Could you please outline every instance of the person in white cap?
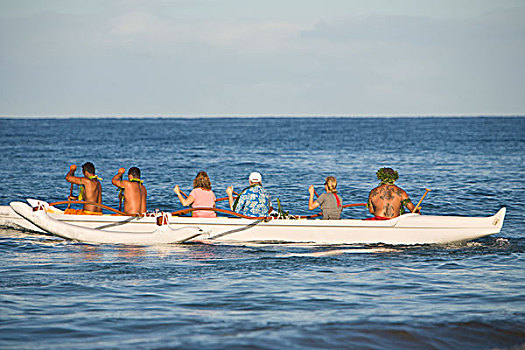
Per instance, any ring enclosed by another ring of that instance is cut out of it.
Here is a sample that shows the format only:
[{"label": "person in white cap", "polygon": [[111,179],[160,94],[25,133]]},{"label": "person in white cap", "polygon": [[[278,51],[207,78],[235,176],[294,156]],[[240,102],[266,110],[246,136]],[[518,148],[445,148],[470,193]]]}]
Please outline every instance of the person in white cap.
[{"label": "person in white cap", "polygon": [[228,196],[230,208],[231,210],[246,216],[255,217],[266,217],[272,208],[270,196],[262,186],[262,175],[258,172],[252,172],[249,176],[249,187],[243,189],[235,201],[233,198],[233,186],[229,186],[226,190]]}]

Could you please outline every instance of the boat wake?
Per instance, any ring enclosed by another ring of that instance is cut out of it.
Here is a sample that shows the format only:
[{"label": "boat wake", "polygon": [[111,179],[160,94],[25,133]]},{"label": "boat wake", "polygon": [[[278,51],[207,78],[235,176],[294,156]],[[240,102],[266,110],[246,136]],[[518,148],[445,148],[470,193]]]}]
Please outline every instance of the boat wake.
[{"label": "boat wake", "polygon": [[309,253],[290,253],[281,255],[276,257],[286,258],[291,257],[328,257],[340,255],[345,254],[372,254],[398,252],[402,250],[391,248],[349,248],[347,249],[336,249],[324,251],[320,251]]}]

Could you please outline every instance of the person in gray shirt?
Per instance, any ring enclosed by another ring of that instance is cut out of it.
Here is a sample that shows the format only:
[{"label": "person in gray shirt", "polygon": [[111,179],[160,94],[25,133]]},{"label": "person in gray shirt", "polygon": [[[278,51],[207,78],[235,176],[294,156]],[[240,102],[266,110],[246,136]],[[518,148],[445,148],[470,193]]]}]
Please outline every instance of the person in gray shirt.
[{"label": "person in gray shirt", "polygon": [[313,185],[309,186],[309,191],[310,195],[309,200],[309,210],[313,210],[319,207],[321,208],[323,215],[323,219],[328,220],[326,219],[338,220],[341,218],[342,206],[342,201],[341,197],[337,193],[337,182],[336,178],[332,176],[327,176],[325,183],[325,191],[327,192],[322,194],[314,201],[315,190]]}]

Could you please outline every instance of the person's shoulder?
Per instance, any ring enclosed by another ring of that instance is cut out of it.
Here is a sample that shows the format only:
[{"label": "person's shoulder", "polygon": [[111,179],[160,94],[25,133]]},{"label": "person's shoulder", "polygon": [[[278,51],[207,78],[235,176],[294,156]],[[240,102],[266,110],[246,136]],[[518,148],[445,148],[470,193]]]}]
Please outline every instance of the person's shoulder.
[{"label": "person's shoulder", "polygon": [[373,195],[379,192],[379,191],[381,187],[382,186],[377,186],[371,190],[370,193],[372,195]]},{"label": "person's shoulder", "polygon": [[251,186],[247,188],[244,192],[245,193],[257,193],[261,192],[262,186],[253,185],[255,186]]},{"label": "person's shoulder", "polygon": [[189,195],[197,195],[202,194],[203,190],[202,188],[198,187],[192,189]]},{"label": "person's shoulder", "polygon": [[195,191],[202,194],[209,195],[211,196],[212,194],[214,197],[214,193],[213,190],[209,189],[207,189],[199,187],[200,188],[196,188],[191,192]]},{"label": "person's shoulder", "polygon": [[314,201],[318,201],[316,202],[321,203],[327,198],[328,194],[328,193],[325,192],[325,193],[320,194],[318,198]]},{"label": "person's shoulder", "polygon": [[266,196],[270,197],[269,196],[269,193],[264,187],[260,186],[259,185],[260,189],[260,192]]},{"label": "person's shoulder", "polygon": [[121,182],[122,187],[127,188],[140,190],[144,185],[139,182],[135,181],[123,180]]},{"label": "person's shoulder", "polygon": [[83,184],[85,183],[94,184],[92,185],[97,185],[101,184],[101,180],[100,182],[98,178],[95,178],[91,179],[87,177],[82,177],[81,180]]},{"label": "person's shoulder", "polygon": [[404,190],[400,187],[396,185],[392,185],[394,188],[394,190],[397,194],[402,195],[406,195],[406,191]]}]

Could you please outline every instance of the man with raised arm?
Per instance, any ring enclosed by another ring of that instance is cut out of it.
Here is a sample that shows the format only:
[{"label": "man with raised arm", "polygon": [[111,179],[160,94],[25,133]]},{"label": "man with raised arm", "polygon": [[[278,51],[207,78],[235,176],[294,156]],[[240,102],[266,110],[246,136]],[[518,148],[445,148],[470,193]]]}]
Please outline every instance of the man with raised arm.
[{"label": "man with raised arm", "polygon": [[120,168],[112,180],[112,184],[119,188],[123,191],[124,205],[124,213],[131,215],[147,212],[147,190],[143,184],[143,180],[140,179],[140,169],[136,167],[131,167],[128,172],[128,180],[122,180],[122,176],[125,172],[125,168]]},{"label": "man with raised arm", "polygon": [[367,205],[370,213],[375,216],[366,220],[388,220],[400,216],[405,206],[411,211],[412,211],[416,208],[405,191],[393,183],[399,178],[398,172],[390,168],[380,168],[376,174],[380,184],[370,192]]},{"label": "man with raised arm", "polygon": [[252,172],[249,176],[249,187],[245,188],[239,195],[235,201],[233,198],[233,187],[229,186],[226,190],[228,196],[230,208],[231,210],[246,216],[255,217],[266,217],[272,209],[270,196],[262,186],[262,175],[257,172]]},{"label": "man with raised arm", "polygon": [[[95,173],[95,166],[90,162],[86,162],[82,167],[83,177],[74,176],[77,166],[72,164],[69,171],[66,175],[65,180],[73,184],[79,185],[79,193],[78,197],[69,197],[70,200],[77,200],[102,204],[102,190],[100,180],[101,180]],[[85,203],[81,214],[96,215],[102,214],[102,208],[93,204],[89,204]]]}]

